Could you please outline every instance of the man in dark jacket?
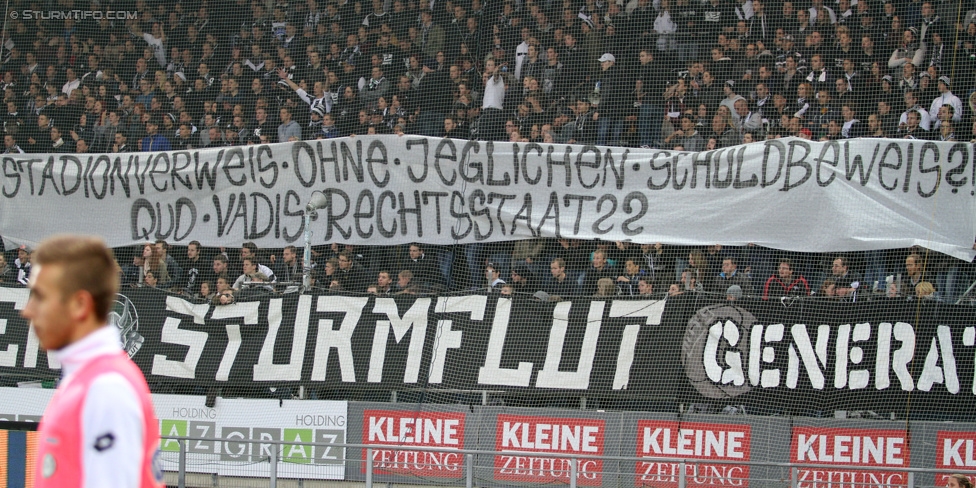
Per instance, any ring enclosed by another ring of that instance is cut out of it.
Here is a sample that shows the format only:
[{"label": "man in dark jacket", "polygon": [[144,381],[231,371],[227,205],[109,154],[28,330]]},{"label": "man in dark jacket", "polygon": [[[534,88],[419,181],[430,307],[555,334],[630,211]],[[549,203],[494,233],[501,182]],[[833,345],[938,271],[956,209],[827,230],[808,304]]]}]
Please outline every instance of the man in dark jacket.
[{"label": "man in dark jacket", "polygon": [[409,246],[409,257],[400,268],[411,271],[413,278],[413,282],[420,284],[427,287],[438,287],[443,286],[444,282],[443,278],[433,257],[427,255],[422,247],[418,244],[414,243]]},{"label": "man in dark jacket", "polygon": [[576,111],[577,115],[574,123],[574,128],[572,138],[568,142],[572,144],[596,144],[596,137],[598,116],[591,108],[590,100],[582,98],[577,101]]},{"label": "man in dark jacket", "polygon": [[587,268],[584,278],[583,287],[583,294],[592,295],[596,293],[598,283],[601,278],[609,278],[614,281],[617,277],[617,273],[608,261],[606,256],[606,252],[600,249],[596,249],[592,254],[591,261],[591,266]]},{"label": "man in dark jacket", "polygon": [[570,273],[563,258],[554,258],[550,264],[550,274],[544,282],[543,290],[550,295],[561,297],[569,297],[579,295],[580,292],[577,280]]},{"label": "man in dark jacket", "polygon": [[[297,247],[290,245],[284,248],[281,255],[281,259],[276,260],[273,264],[272,268],[276,277],[279,282],[300,283],[303,278],[303,265],[297,254]],[[342,263],[340,262],[340,268]]]},{"label": "man in dark jacket", "polygon": [[348,251],[342,251],[338,256],[339,268],[337,272],[338,278],[337,280],[344,291],[357,292],[364,292],[367,285],[367,278],[365,269],[359,263],[355,262],[352,252]]},{"label": "man in dark jacket", "polygon": [[745,274],[738,271],[736,259],[727,256],[722,262],[722,272],[715,278],[712,292],[725,295],[728,289],[732,285],[738,285],[741,289],[744,295],[748,296],[753,294],[753,288],[750,280]]},{"label": "man in dark jacket", "polygon": [[597,145],[603,145],[610,144],[617,145],[623,130],[623,124],[628,105],[632,105],[632,100],[628,97],[628,93],[626,77],[622,71],[615,67],[616,60],[614,55],[610,53],[605,53],[597,59],[602,67],[593,84],[593,92],[599,96],[599,102],[596,110],[598,114],[597,129]]},{"label": "man in dark jacket", "polygon": [[142,139],[140,150],[144,152],[157,151],[167,151],[172,150],[172,146],[168,138],[158,133],[160,122],[154,118],[152,118],[145,124],[147,136]]},{"label": "man in dark jacket", "polygon": [[792,268],[792,261],[788,258],[784,258],[779,261],[777,274],[770,276],[765,284],[762,297],[763,300],[767,300],[771,297],[798,296],[806,296],[810,295],[810,289],[807,281],[803,276],[795,274]]},{"label": "man in dark jacket", "polygon": [[425,101],[417,121],[420,135],[435,136],[441,136],[444,117],[449,111],[453,102],[452,91],[452,83],[449,76],[448,70],[435,70],[432,64],[424,64],[423,69],[424,75],[416,93],[416,99]]},{"label": "man in dark jacket", "polygon": [[666,67],[661,63],[654,61],[653,52],[650,48],[641,51],[639,55],[640,63],[638,70],[638,78],[635,82],[635,90],[640,105],[638,119],[638,123],[642,146],[659,146],[661,142],[661,134],[662,120],[664,116],[664,100],[663,96],[666,88]]}]

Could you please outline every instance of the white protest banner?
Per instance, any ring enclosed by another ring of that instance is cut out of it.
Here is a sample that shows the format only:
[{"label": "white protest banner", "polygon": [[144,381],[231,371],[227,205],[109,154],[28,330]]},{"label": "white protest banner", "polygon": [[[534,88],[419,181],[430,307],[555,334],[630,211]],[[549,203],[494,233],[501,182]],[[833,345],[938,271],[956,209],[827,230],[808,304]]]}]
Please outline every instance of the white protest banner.
[{"label": "white protest banner", "polygon": [[879,139],[817,142],[788,138],[700,153],[588,146],[497,143],[404,136],[375,136],[161,153],[4,155],[0,160],[0,235],[12,242],[36,242],[54,232],[98,232],[113,246],[163,239],[178,245],[197,240],[207,245],[233,247],[250,240],[263,247],[279,247],[303,239],[303,208],[314,190],[324,191],[328,204],[313,222],[314,243],[396,244],[420,241],[436,245],[544,237],[661,242],[690,245],[751,243],[793,251],[851,251],[922,246],[968,260],[973,259],[976,171],[972,144]]}]

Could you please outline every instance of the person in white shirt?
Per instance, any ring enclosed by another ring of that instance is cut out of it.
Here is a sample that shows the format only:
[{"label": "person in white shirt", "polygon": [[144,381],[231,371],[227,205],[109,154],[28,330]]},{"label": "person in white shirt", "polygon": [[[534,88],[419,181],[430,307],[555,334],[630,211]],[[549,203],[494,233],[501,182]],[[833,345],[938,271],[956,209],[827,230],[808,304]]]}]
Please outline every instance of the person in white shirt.
[{"label": "person in white shirt", "polygon": [[903,126],[907,123],[908,113],[914,111],[918,113],[919,117],[919,125],[923,130],[927,131],[931,130],[931,116],[928,111],[927,111],[919,105],[916,97],[913,91],[906,91],[904,94],[904,98],[906,107],[906,111],[901,114],[899,121],[899,127]]},{"label": "person in white shirt", "polygon": [[152,24],[150,32],[141,32],[138,23],[134,24],[134,28],[133,35],[140,37],[147,43],[160,67],[165,69],[167,66],[167,61],[164,43],[167,41],[162,24],[158,22]]},{"label": "person in white shirt", "polygon": [[81,86],[81,80],[77,78],[75,71],[71,68],[66,68],[66,76],[67,80],[60,91],[69,97],[73,91]]},{"label": "person in white shirt", "polygon": [[516,80],[521,81],[523,78],[523,67],[525,62],[528,57],[529,47],[529,39],[531,36],[531,30],[527,27],[523,27],[521,30],[521,35],[522,41],[516,48],[516,57],[515,76]]},{"label": "person in white shirt", "polygon": [[18,249],[18,258],[15,258],[14,265],[17,270],[17,282],[27,286],[30,275],[32,266],[31,262],[32,256],[32,250],[26,245],[21,245]]},{"label": "person in white shirt", "polygon": [[484,110],[492,109],[499,110],[504,110],[505,89],[504,80],[502,73],[502,68],[507,67],[507,63],[497,64],[491,59],[486,62],[484,74],[484,80],[485,84],[482,108]]},{"label": "person in white shirt", "polygon": [[257,261],[253,258],[248,257],[243,259],[243,272],[234,283],[232,287],[236,290],[239,290],[254,281],[254,276],[258,273],[263,274],[266,279],[261,280],[265,282],[275,282],[276,278],[272,270],[266,266],[257,263]]},{"label": "person in white shirt", "polygon": [[504,131],[504,118],[505,80],[502,71],[503,67],[507,67],[507,63],[497,64],[493,58],[485,62],[485,69],[483,74],[484,90],[482,105],[482,117],[479,123],[484,140],[506,140]]},{"label": "person in white shirt", "polygon": [[325,92],[325,82],[319,80],[312,83],[314,93],[310,94],[290,78],[287,70],[279,67],[278,74],[280,80],[286,83],[288,87],[295,91],[296,95],[308,105],[310,111],[318,107],[322,108],[323,113],[330,113],[332,109],[332,105],[333,101],[330,93]]},{"label": "person in white shirt", "polygon": [[[963,108],[963,103],[959,98],[950,91],[951,81],[949,77],[944,75],[939,77],[938,82],[938,88],[940,95],[934,99],[929,110],[929,114],[938,114],[941,107],[945,105],[950,105],[953,109],[952,120],[958,122],[962,120]],[[940,127],[940,122],[937,118],[934,122],[934,128],[936,129]]]},{"label": "person in white shirt", "polygon": [[670,0],[661,0],[658,14],[654,21],[653,28],[655,33],[658,34],[657,47],[659,51],[671,51],[677,49],[677,43],[676,34],[678,30],[678,25],[674,20],[670,12]]}]

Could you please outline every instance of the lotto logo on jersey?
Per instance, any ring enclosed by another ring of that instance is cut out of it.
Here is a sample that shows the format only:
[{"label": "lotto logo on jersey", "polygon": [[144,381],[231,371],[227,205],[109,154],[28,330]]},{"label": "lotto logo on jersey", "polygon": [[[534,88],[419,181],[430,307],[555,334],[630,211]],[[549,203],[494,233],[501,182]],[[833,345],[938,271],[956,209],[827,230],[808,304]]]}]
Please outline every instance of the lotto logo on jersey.
[{"label": "lotto logo on jersey", "polygon": [[907,473],[896,471],[871,471],[855,469],[860,466],[897,467],[909,467],[910,450],[906,431],[897,430],[799,427],[794,427],[791,444],[791,461],[800,464],[834,465],[838,468],[803,468],[799,470],[799,488],[855,488],[863,486],[904,485],[907,481]]},{"label": "lotto logo on jersey", "polygon": [[[950,472],[962,470],[976,470],[976,432],[970,432],[938,431],[936,442],[936,468]],[[936,486],[947,486],[948,473],[937,473],[935,481]],[[970,480],[976,480],[976,476],[970,476]]]},{"label": "lotto logo on jersey", "polygon": [[[748,486],[749,466],[737,463],[750,460],[751,429],[750,425],[654,421],[638,421],[637,440],[637,457],[644,457],[727,461],[731,463],[685,463],[685,479],[687,487]],[[636,486],[651,486],[663,488],[678,487],[681,468],[680,462],[654,461],[643,461],[636,464]]]},{"label": "lotto logo on jersey", "polygon": [[[464,448],[464,436],[465,414],[457,412],[434,412],[365,410],[363,422],[363,444],[437,447],[459,449]],[[458,478],[463,474],[464,457],[461,453],[416,451],[399,449],[374,448],[372,452],[373,469],[380,474],[406,473],[424,476]],[[367,453],[364,448],[363,457],[365,462]]]},{"label": "lotto logo on jersey", "polygon": [[[506,415],[498,415],[496,423],[496,450],[532,452],[526,455],[495,455],[495,478],[499,480],[533,482],[567,482],[571,476],[572,460],[565,458],[549,458],[538,455],[539,451],[566,454],[602,455],[604,451],[605,421],[593,419],[537,417]],[[579,459],[577,469],[578,485],[599,486],[602,482],[602,459]]]}]

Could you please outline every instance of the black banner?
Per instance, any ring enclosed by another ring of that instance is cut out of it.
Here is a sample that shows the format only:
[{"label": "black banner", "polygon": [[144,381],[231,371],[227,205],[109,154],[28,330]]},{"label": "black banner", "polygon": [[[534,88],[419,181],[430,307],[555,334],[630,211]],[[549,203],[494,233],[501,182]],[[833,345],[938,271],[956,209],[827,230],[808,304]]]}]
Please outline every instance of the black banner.
[{"label": "black banner", "polygon": [[[622,298],[543,302],[530,297],[468,295],[451,297],[306,295],[277,296],[219,306],[192,302],[148,288],[123,289],[113,315],[131,355],[153,385],[179,385],[183,387],[276,388],[301,385],[322,389],[347,388],[383,390],[426,389],[503,390],[515,395],[555,393],[558,398],[576,395],[639,402],[662,400],[710,406],[742,405],[757,413],[812,413],[834,409],[946,413],[966,411],[976,395],[974,364],[976,329],[972,308],[931,302],[878,299],[853,303],[825,299],[718,302],[691,293],[659,301]],[[0,317],[7,322],[0,337],[0,376],[8,382],[59,376],[17,312],[27,300],[26,289],[0,287]]]}]

